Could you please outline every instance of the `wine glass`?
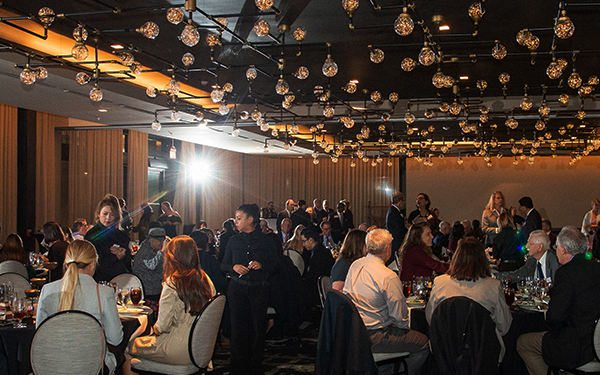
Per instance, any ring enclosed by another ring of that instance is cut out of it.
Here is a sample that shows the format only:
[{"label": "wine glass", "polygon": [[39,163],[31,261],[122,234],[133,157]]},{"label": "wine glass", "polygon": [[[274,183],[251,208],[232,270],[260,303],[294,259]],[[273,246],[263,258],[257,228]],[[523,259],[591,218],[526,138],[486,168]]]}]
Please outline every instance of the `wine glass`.
[{"label": "wine glass", "polygon": [[119,305],[120,304],[124,307],[126,306],[129,295],[129,290],[128,292],[127,288],[122,288],[124,289],[119,289],[117,298],[118,298]]},{"label": "wine glass", "polygon": [[142,288],[131,288],[130,295],[131,302],[137,307],[137,306],[140,301],[142,296],[141,289]]},{"label": "wine glass", "polygon": [[506,287],[505,289],[504,287],[504,293],[505,301],[509,307],[514,303],[515,299],[515,292],[514,288],[510,287]]},{"label": "wine glass", "polygon": [[27,301],[25,297],[21,297],[15,296],[12,302],[12,309],[13,317],[19,321],[13,325],[13,328],[26,328],[26,324],[22,324],[22,319],[26,317],[27,311]]}]

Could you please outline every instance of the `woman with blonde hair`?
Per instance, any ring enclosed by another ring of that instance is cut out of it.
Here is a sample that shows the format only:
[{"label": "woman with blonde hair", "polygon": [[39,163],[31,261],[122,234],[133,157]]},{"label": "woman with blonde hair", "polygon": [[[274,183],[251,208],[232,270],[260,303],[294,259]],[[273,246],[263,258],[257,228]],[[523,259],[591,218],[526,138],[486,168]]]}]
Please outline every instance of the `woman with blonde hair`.
[{"label": "woman with blonde hair", "polygon": [[500,231],[497,220],[501,214],[506,211],[504,194],[500,191],[496,191],[491,194],[489,201],[483,212],[481,224],[482,224],[482,231],[486,238],[484,243],[489,246],[493,243],[496,236]]},{"label": "woman with blonde hair", "polygon": [[130,342],[126,352],[128,360],[124,366],[125,375],[131,373],[129,358],[143,358],[162,363],[177,365],[192,365],[188,350],[188,337],[193,322],[204,306],[216,293],[215,289],[210,279],[200,267],[197,248],[193,239],[187,236],[177,236],[169,242],[162,250],[164,254],[164,281],[159,304],[158,320],[152,329],[153,335],[140,337]]},{"label": "woman with blonde hair", "polygon": [[520,239],[519,234],[515,227],[513,219],[509,212],[503,212],[498,219],[498,224],[500,231],[496,236],[493,243],[492,258],[501,260],[498,269],[499,272],[512,271],[521,267],[524,263],[524,256],[522,251],[520,251]]},{"label": "woman with blonde hair", "polygon": [[284,244],[284,254],[289,256],[288,254],[290,250],[298,252],[302,257],[306,264],[308,264],[307,261],[310,260],[310,255],[306,256],[309,253],[304,253],[304,248],[303,243],[301,237],[301,233],[305,226],[300,223],[294,230],[292,237]]},{"label": "woman with blonde hair", "polygon": [[[98,260],[96,250],[90,242],[83,240],[76,240],[67,247],[64,263],[64,275],[62,279],[45,285],[42,289],[39,299],[36,323],[38,327],[46,318],[60,311],[77,310],[86,312],[94,316],[102,324],[107,343],[116,346],[123,340],[123,331],[116,305],[114,292],[112,288],[97,284],[92,277]],[[109,371],[114,371],[118,362],[114,354],[106,351],[105,364]]]}]

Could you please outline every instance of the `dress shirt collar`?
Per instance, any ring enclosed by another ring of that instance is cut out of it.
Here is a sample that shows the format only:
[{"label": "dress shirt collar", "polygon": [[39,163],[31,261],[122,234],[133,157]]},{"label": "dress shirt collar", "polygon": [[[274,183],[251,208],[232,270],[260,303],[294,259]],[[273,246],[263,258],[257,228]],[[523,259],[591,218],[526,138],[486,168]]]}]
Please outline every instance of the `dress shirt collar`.
[{"label": "dress shirt collar", "polygon": [[500,211],[498,211],[494,208],[492,211],[494,213],[498,216],[501,214],[505,211],[503,207],[502,206]]},{"label": "dress shirt collar", "polygon": [[[548,275],[547,258],[548,251],[546,251],[542,256],[539,261],[542,267],[542,271],[543,271],[545,277],[551,277]],[[537,270],[536,268],[536,272],[537,274]],[[538,276],[539,279],[539,275],[535,275]]]},{"label": "dress shirt collar", "polygon": [[527,218],[530,213],[534,208],[531,208],[527,213],[525,219]]}]

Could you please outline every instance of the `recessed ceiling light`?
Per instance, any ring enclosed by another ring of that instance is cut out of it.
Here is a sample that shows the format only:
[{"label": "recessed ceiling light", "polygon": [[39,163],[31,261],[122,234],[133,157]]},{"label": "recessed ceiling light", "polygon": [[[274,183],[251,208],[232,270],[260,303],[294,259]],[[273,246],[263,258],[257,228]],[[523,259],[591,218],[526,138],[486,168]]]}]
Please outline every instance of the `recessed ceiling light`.
[{"label": "recessed ceiling light", "polygon": [[100,112],[104,112],[102,113],[108,112],[108,109],[106,108],[98,108],[99,113]]},{"label": "recessed ceiling light", "polygon": [[349,82],[357,84],[360,82],[357,80],[350,80]]},{"label": "recessed ceiling light", "polygon": [[580,123],[580,128],[585,128],[586,126],[586,125],[582,123],[581,125]]},{"label": "recessed ceiling light", "polygon": [[116,50],[124,49],[124,46],[119,44],[114,44],[110,46],[113,49],[118,49]]},{"label": "recessed ceiling light", "polygon": [[467,76],[460,76],[459,79],[462,80],[467,80],[470,78]]},{"label": "recessed ceiling light", "polygon": [[450,29],[449,25],[440,25],[439,27],[439,31],[446,31],[450,30]]}]

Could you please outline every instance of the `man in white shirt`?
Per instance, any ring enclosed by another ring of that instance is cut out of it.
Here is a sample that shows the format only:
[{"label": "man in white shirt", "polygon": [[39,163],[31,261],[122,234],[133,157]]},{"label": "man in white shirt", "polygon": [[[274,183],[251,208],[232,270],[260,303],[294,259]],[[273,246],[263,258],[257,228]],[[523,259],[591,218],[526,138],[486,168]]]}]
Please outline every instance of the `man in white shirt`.
[{"label": "man in white shirt", "polygon": [[391,257],[392,249],[392,235],[385,229],[376,229],[367,234],[366,240],[367,256],[353,262],[348,272],[343,292],[350,297],[356,306],[370,335],[373,353],[406,352],[412,353],[407,360],[410,374],[418,374],[429,353],[428,338],[417,331],[409,330],[409,317],[405,298],[402,291],[402,285],[398,276],[384,264]]}]

